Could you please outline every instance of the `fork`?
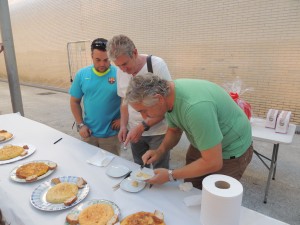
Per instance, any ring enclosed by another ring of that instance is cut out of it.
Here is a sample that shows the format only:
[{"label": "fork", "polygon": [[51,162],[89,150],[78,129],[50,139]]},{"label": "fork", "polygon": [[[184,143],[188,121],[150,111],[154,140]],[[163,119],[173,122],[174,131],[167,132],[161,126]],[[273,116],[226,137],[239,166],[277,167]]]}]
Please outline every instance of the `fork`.
[{"label": "fork", "polygon": [[118,190],[120,188],[120,184],[123,183],[121,182],[130,176],[132,171],[129,171],[125,176],[120,182],[113,186],[112,187],[114,191]]}]

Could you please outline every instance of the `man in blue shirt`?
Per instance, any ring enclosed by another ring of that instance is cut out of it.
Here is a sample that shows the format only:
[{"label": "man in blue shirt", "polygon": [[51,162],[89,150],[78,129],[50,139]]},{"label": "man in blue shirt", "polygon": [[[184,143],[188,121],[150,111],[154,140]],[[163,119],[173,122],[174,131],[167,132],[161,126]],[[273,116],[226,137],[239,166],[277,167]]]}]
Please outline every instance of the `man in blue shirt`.
[{"label": "man in blue shirt", "polygon": [[[71,96],[70,100],[71,110],[76,122],[78,131],[83,141],[101,148],[119,156],[120,144],[117,136],[120,125],[120,106],[121,98],[117,95],[116,72],[117,70],[115,66],[111,65],[107,55],[106,48],[107,39],[99,38],[93,41],[91,45],[91,53],[93,64],[79,70],[76,75],[69,92]],[[83,98],[83,107],[81,107],[81,101]]]}]

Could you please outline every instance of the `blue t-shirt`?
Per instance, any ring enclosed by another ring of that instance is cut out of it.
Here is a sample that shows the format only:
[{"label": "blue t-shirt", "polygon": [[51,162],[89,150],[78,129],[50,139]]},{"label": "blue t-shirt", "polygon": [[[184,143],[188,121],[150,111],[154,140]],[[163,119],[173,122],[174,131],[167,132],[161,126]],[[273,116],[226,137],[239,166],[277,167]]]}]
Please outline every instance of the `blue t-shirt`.
[{"label": "blue t-shirt", "polygon": [[86,67],[79,70],[76,75],[69,92],[72,97],[79,99],[83,97],[84,113],[84,122],[92,131],[92,135],[96,137],[100,137],[104,138],[116,135],[119,131],[112,130],[111,125],[112,121],[116,119],[120,118],[120,110],[121,98],[117,94],[116,72],[117,70],[115,66],[111,65],[108,73],[102,76],[97,75],[93,70],[94,65],[91,65]]}]

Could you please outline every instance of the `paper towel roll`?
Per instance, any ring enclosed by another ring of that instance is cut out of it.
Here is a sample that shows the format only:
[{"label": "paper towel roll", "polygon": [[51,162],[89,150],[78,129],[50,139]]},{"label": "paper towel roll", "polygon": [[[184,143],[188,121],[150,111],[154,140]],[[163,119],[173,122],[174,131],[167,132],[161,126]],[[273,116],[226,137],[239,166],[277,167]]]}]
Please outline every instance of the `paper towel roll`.
[{"label": "paper towel roll", "polygon": [[240,217],[241,206],[243,191],[243,187],[239,181],[231,177],[225,175],[215,174],[206,177],[203,181],[202,186],[202,192],[201,211],[200,218],[203,225],[239,225]]}]

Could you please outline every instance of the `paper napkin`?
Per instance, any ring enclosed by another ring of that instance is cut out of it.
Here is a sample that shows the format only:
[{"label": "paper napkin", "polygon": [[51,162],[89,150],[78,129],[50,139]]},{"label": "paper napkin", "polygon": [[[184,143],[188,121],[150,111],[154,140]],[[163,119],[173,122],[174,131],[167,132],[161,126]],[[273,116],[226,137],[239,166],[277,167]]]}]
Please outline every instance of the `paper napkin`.
[{"label": "paper napkin", "polygon": [[112,160],[115,156],[106,152],[102,150],[98,150],[96,154],[86,161],[89,163],[96,166],[102,167],[106,167]]},{"label": "paper napkin", "polygon": [[185,199],[183,200],[186,206],[196,206],[201,205],[201,199],[202,195],[201,194],[199,195],[194,195],[183,198]]}]

